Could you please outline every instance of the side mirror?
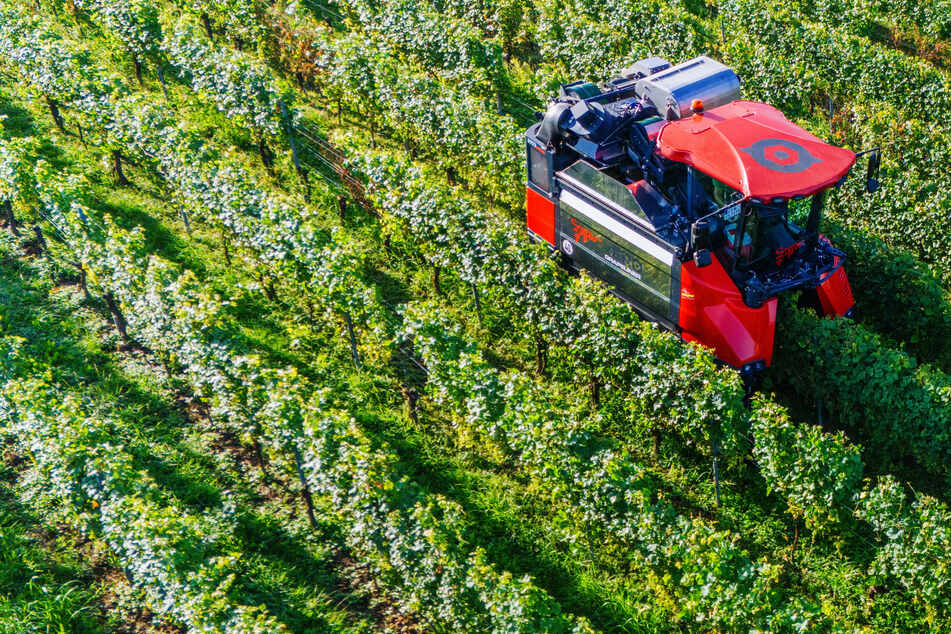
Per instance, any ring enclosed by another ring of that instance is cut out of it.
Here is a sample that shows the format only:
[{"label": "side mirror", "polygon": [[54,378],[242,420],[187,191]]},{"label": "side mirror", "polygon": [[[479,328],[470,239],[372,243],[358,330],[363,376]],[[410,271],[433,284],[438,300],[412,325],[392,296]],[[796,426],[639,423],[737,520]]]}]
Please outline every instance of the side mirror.
[{"label": "side mirror", "polygon": [[708,220],[699,220],[691,225],[691,246],[694,250],[709,249],[711,245],[710,225]]},{"label": "side mirror", "polygon": [[880,168],[881,160],[881,154],[880,150],[876,149],[869,153],[866,177],[866,183],[865,188],[867,193],[873,193],[879,189],[880,183],[877,177]]},{"label": "side mirror", "polygon": [[711,252],[707,249],[702,249],[694,252],[693,258],[695,264],[698,268],[702,268],[708,266],[712,263],[712,256]]}]

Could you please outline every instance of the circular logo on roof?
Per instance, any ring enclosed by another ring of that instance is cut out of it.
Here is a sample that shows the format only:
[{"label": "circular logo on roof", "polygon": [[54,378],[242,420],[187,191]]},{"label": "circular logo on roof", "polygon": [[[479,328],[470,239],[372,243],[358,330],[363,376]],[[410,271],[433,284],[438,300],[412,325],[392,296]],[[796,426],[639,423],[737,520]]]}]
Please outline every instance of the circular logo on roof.
[{"label": "circular logo on roof", "polygon": [[799,173],[822,161],[809,153],[807,149],[795,142],[783,139],[767,138],[758,141],[748,147],[740,149],[750,155],[757,164],[774,171],[785,173]]}]

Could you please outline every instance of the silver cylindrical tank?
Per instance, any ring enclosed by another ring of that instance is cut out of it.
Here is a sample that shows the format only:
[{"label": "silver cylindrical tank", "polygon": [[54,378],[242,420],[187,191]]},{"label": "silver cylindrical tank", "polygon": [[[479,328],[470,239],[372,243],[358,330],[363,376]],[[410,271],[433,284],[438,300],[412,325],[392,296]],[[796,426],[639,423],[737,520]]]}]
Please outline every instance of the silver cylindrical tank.
[{"label": "silver cylindrical tank", "polygon": [[707,56],[700,56],[639,80],[634,90],[639,97],[645,98],[656,107],[660,114],[669,120],[681,118],[690,114],[693,100],[702,99],[705,109],[714,108],[740,98],[740,84],[738,76],[727,66]]}]

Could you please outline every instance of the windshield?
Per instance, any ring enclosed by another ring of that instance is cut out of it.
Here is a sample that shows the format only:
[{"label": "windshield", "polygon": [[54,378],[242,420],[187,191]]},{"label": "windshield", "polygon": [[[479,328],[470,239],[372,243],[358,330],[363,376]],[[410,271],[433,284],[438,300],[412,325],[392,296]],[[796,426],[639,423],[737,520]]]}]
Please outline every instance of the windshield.
[{"label": "windshield", "polygon": [[781,268],[798,252],[810,235],[817,233],[823,198],[823,193],[790,201],[777,201],[772,203],[745,201],[735,212],[724,214],[726,245],[738,270]]},{"label": "windshield", "polygon": [[697,193],[698,199],[693,202],[694,208],[698,215],[704,215],[738,201],[742,198],[742,194],[723,183],[697,170],[688,169],[688,179],[693,178],[699,187]]}]

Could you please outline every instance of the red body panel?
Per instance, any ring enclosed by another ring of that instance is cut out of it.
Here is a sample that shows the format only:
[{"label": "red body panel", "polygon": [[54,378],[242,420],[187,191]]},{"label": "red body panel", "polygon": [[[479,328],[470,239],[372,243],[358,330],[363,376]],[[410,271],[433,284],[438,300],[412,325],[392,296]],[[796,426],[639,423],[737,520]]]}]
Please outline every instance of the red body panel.
[{"label": "red body panel", "polygon": [[658,151],[666,158],[686,163],[740,192],[745,196],[768,199],[808,195],[836,183],[846,174],[855,162],[855,154],[848,150],[830,145],[791,122],[778,109],[765,104],[746,101],[736,101],[665,125],[657,136]]},{"label": "red body panel", "polygon": [[555,246],[555,204],[528,186],[526,197],[526,216],[528,229],[551,244]]},{"label": "red body panel", "polygon": [[853,307],[855,303],[844,267],[841,267],[816,289],[823,315],[843,315]]},{"label": "red body panel", "polygon": [[744,364],[761,360],[768,366],[772,360],[777,304],[777,298],[768,299],[760,308],[750,308],[743,302],[742,295],[717,258],[713,257],[711,265],[700,268],[691,260],[681,265],[681,293],[678,324],[682,330],[682,337],[688,341],[694,341],[711,348],[719,359],[740,369]]}]

